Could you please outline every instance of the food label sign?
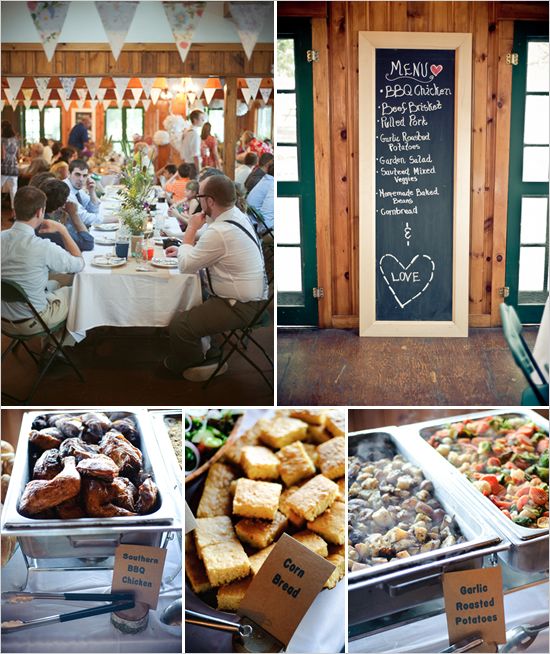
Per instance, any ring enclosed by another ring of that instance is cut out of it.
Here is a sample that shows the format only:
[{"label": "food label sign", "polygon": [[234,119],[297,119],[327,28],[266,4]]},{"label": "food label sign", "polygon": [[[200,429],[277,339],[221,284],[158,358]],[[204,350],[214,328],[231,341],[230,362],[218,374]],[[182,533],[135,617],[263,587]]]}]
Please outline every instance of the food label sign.
[{"label": "food label sign", "polygon": [[119,545],[115,551],[115,561],[113,573],[112,592],[119,591],[134,592],[135,602],[142,602],[149,605],[154,610],[157,606],[166,554],[166,549],[140,545]]},{"label": "food label sign", "polygon": [[455,106],[455,50],[376,49],[376,188],[376,320],[405,321],[418,320],[447,321],[452,320],[453,197]]}]

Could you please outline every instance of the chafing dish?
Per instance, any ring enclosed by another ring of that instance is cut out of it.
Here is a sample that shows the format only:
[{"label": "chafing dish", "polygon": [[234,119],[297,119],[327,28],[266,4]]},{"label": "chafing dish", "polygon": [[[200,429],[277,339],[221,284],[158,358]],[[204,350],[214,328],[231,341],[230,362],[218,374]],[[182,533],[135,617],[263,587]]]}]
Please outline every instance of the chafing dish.
[{"label": "chafing dish", "polygon": [[38,415],[69,414],[79,415],[93,409],[43,412],[32,411],[24,413],[12,474],[12,478],[2,516],[2,530],[5,534],[17,536],[22,550],[27,556],[35,558],[65,558],[69,557],[88,558],[112,556],[117,546],[122,543],[142,544],[156,546],[160,544],[163,532],[181,530],[181,516],[179,502],[174,502],[174,492],[169,483],[165,465],[160,455],[159,446],[144,411],[103,411],[111,419],[125,417],[134,418],[139,435],[139,447],[143,455],[143,469],[152,474],[159,490],[159,501],[157,510],[148,515],[110,518],[46,519],[27,518],[18,512],[18,503],[24,489],[32,474],[28,437],[34,420]]},{"label": "chafing dish", "polygon": [[506,563],[515,569],[528,572],[548,570],[548,529],[537,529],[524,527],[515,523],[504,515],[494,504],[475,488],[461,472],[426,442],[435,432],[451,423],[460,422],[465,419],[473,419],[495,415],[510,417],[521,417],[531,420],[538,426],[549,432],[549,422],[537,413],[529,409],[484,411],[450,417],[446,420],[439,419],[410,425],[401,428],[410,440],[415,440],[427,459],[435,461],[437,466],[442,466],[449,478],[453,478],[480,516],[496,529],[499,534],[510,543],[510,547],[498,554]]},{"label": "chafing dish", "polygon": [[181,455],[183,458],[183,415],[181,410],[156,410],[148,412],[157,441],[158,441],[161,454],[179,490],[181,491],[183,480],[183,475],[182,464],[177,457],[168,433],[169,427],[179,421],[182,431],[182,451]]},{"label": "chafing dish", "polygon": [[443,466],[427,465],[421,448],[414,447],[414,441],[400,435],[399,429],[391,428],[383,430],[373,430],[351,433],[348,437],[348,453],[357,453],[362,440],[383,438],[389,441],[395,450],[395,454],[400,454],[407,460],[421,469],[425,477],[433,483],[435,496],[448,514],[454,517],[466,541],[442,549],[414,555],[404,559],[394,559],[385,564],[348,573],[348,620],[351,625],[409,608],[421,602],[442,596],[441,576],[445,572],[482,567],[484,556],[492,555],[507,547],[497,532],[476,516],[466,494],[460,491],[444,471]]}]

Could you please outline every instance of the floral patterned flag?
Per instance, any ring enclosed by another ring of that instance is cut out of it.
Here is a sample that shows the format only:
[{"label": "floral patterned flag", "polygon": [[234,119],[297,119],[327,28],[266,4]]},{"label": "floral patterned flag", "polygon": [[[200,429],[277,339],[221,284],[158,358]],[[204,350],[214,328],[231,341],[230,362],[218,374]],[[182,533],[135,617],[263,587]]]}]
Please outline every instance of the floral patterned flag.
[{"label": "floral patterned flag", "polygon": [[151,89],[150,98],[155,106],[157,102],[161,93],[162,89],[155,87]]},{"label": "floral patterned flag", "polygon": [[179,2],[163,1],[164,9],[175,39],[182,61],[185,62],[187,54],[191,46],[195,30],[198,23],[203,14],[206,2]]},{"label": "floral patterned flag", "polygon": [[267,104],[269,98],[272,92],[272,88],[262,88],[261,90],[260,88],[260,93],[265,104],[266,103]]},{"label": "floral patterned flag", "polygon": [[59,92],[60,98],[66,112],[67,110],[67,113],[70,109],[72,104],[72,100],[63,93],[65,92],[60,89]]},{"label": "floral patterned flag", "polygon": [[64,95],[60,94],[60,98],[63,99],[63,98],[68,99],[72,92],[76,81],[76,77],[60,77],[59,79],[61,83]]},{"label": "floral patterned flag", "polygon": [[256,99],[262,80],[262,78],[246,78],[246,81],[249,89],[251,93],[251,97],[252,99]]},{"label": "floral patterned flag", "polygon": [[273,2],[229,2],[229,9],[247,58],[250,59],[260,33],[270,12],[273,12]]},{"label": "floral patterned flag", "polygon": [[151,90],[156,79],[155,77],[143,78],[143,76],[140,80],[143,90],[145,93],[146,99],[150,97]]},{"label": "floral patterned flag", "polygon": [[129,29],[134,17],[136,9],[139,3],[134,1],[129,1],[121,2],[108,0],[110,1],[96,1],[95,5],[100,17],[113,53],[113,57],[118,60],[121,51]]},{"label": "floral patterned flag", "polygon": [[99,87],[102,81],[102,77],[85,77],[85,81],[88,88],[90,94],[90,98],[92,99],[98,96]]},{"label": "floral patterned flag", "polygon": [[112,78],[115,85],[115,94],[119,103],[123,100],[125,92],[127,88],[130,78]]},{"label": "floral patterned flag", "polygon": [[145,99],[141,101],[144,110],[146,113],[151,103],[151,100],[149,99]]},{"label": "floral patterned flag", "polygon": [[213,87],[205,87],[204,90],[204,96],[207,104],[209,105],[217,89]]},{"label": "floral patterned flag", "polygon": [[50,78],[48,77],[36,77],[34,80],[41,99],[43,99],[47,90],[48,85]]},{"label": "floral patterned flag", "polygon": [[13,102],[16,98],[21,88],[23,81],[24,77],[7,77],[8,87],[4,89],[8,100],[13,107]]},{"label": "floral patterned flag", "polygon": [[76,89],[77,97],[78,95],[79,100],[83,101],[86,99],[88,92],[89,91],[85,88],[78,88],[80,89]]},{"label": "floral patterned flag", "polygon": [[22,91],[25,101],[31,100],[34,89],[30,88],[24,88],[26,89],[22,89]]},{"label": "floral patterned flag", "polygon": [[56,1],[52,2],[27,2],[27,6],[43,46],[48,61],[51,61],[64,24],[69,7],[70,2],[66,1]]},{"label": "floral patterned flag", "polygon": [[249,88],[245,87],[244,87],[240,89],[242,93],[244,100],[248,106],[251,99],[251,92]]}]

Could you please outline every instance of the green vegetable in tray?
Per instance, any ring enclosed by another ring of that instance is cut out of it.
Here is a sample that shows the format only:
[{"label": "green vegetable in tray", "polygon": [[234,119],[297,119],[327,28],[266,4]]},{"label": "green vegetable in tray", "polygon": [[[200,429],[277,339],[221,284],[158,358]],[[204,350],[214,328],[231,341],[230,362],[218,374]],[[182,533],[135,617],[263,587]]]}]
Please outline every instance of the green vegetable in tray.
[{"label": "green vegetable in tray", "polygon": [[481,454],[490,452],[492,448],[490,442],[488,441],[483,441],[479,443],[478,448],[478,454]]},{"label": "green vegetable in tray", "polygon": [[545,451],[540,457],[538,463],[538,465],[544,468],[548,469],[549,465],[549,455],[548,451]]}]

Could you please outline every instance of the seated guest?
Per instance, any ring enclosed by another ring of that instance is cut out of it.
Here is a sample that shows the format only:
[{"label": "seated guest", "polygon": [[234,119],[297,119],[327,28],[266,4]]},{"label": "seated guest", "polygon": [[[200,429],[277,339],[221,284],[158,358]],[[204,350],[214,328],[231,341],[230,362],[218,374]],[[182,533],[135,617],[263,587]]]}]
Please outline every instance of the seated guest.
[{"label": "seated guest", "polygon": [[249,193],[252,189],[260,180],[266,173],[269,165],[274,159],[273,154],[269,153],[263,153],[260,158],[258,165],[250,174],[246,180],[244,184],[246,191]]},{"label": "seated guest", "polygon": [[52,152],[52,157],[51,164],[55,163],[58,159],[60,154],[61,147],[61,143],[58,141],[53,141],[51,146]]},{"label": "seated guest", "polygon": [[88,164],[82,160],[76,159],[69,164],[69,176],[64,182],[69,188],[70,192],[69,201],[77,204],[78,210],[78,215],[83,223],[88,227],[95,224],[102,222],[99,212],[100,203],[95,190],[96,184],[94,180],[90,177]]},{"label": "seated guest", "polygon": [[53,154],[52,148],[50,147],[49,140],[45,138],[40,139],[40,141],[43,147],[43,151],[42,156],[47,162],[47,163],[51,165]]},{"label": "seated guest", "polygon": [[172,194],[172,203],[177,203],[183,201],[185,198],[186,186],[190,179],[191,168],[189,164],[183,163],[178,166],[176,174],[171,177],[166,183],[165,189],[167,192]]},{"label": "seated guest", "polygon": [[[15,197],[15,222],[10,229],[2,231],[0,236],[2,263],[2,278],[17,283],[21,286],[44,321],[49,326],[57,325],[67,317],[69,306],[71,287],[59,287],[58,282],[48,281],[48,273],[78,273],[84,268],[84,261],[80,250],[70,235],[66,227],[60,223],[44,219],[46,196],[40,189],[30,186],[19,189]],[[44,330],[25,303],[2,303],[2,321],[10,324],[10,329],[20,334],[31,335]],[[47,240],[38,238],[34,232],[38,227],[42,233],[58,233],[64,245],[65,249]]]},{"label": "seated guest", "polygon": [[174,164],[168,164],[161,169],[156,173],[158,181],[164,191],[166,184],[168,180],[176,174],[177,170],[177,166]]},{"label": "seated guest", "polygon": [[24,170],[20,171],[20,176],[24,179],[26,183],[34,176],[40,173],[49,172],[50,167],[48,163],[41,157],[37,157],[32,160],[28,167]]},{"label": "seated guest", "polygon": [[29,146],[29,156],[31,160],[38,158],[45,159],[44,154],[44,145],[40,142],[34,143]]},{"label": "seated guest", "polygon": [[[185,198],[182,202],[173,205],[168,209],[169,216],[174,216],[178,220],[180,231],[184,231],[188,223],[190,217],[195,211],[199,205],[199,201],[197,200],[197,196],[199,189],[199,183],[194,180],[187,182]],[[174,235],[166,233],[168,236]],[[163,230],[166,232],[166,228]]]},{"label": "seated guest", "polygon": [[72,161],[78,159],[78,154],[76,149],[72,147],[68,146],[60,149],[59,156],[55,161],[55,163],[62,161],[66,162],[68,165]]},{"label": "seated guest", "polygon": [[52,165],[50,171],[56,178],[60,180],[66,180],[69,176],[69,164],[64,161],[59,161]]},{"label": "seated guest", "polygon": [[236,168],[235,177],[235,183],[244,185],[249,176],[254,168],[258,163],[258,156],[255,152],[250,152],[245,155],[244,163],[240,165]]},{"label": "seated guest", "polygon": [[239,152],[236,158],[238,162],[243,162],[247,153],[251,152],[255,152],[259,157],[266,152],[271,152],[272,148],[254,136],[253,132],[249,130],[245,130],[242,135],[239,142]]},{"label": "seated guest", "polygon": [[38,173],[32,177],[29,181],[29,185],[39,188],[42,183],[47,179],[53,179],[54,175],[49,171]]},{"label": "seated guest", "polygon": [[[178,257],[179,270],[183,273],[195,273],[205,268],[208,285],[209,297],[205,302],[189,310],[175,313],[169,327],[171,354],[164,360],[164,366],[173,373],[191,381],[205,381],[215,370],[219,361],[219,350],[217,356],[212,347],[204,357],[201,342],[203,336],[219,334],[227,330],[242,327],[252,319],[267,296],[267,287],[261,246],[249,220],[235,205],[235,184],[225,175],[212,175],[201,182],[198,196],[202,212],[191,215],[181,247],[172,246],[166,249],[166,256]],[[195,243],[196,233],[206,222],[209,226]],[[228,366],[223,366],[218,374],[225,372]]]},{"label": "seated guest", "polygon": [[[274,177],[274,162],[270,163],[267,172],[252,190],[247,197],[248,204],[258,210],[262,215],[268,227],[273,228],[274,222],[274,190],[275,186]],[[261,226],[258,233],[262,232]]]},{"label": "seated guest", "polygon": [[[90,234],[78,215],[78,211],[77,204],[68,201],[70,193],[68,186],[63,181],[53,178],[42,181],[39,187],[47,196],[45,218],[59,222],[66,226],[69,233],[81,251],[88,251],[94,249],[94,237]],[[37,236],[48,239],[64,248],[64,244],[62,239],[58,233],[41,233],[38,229]]]}]

